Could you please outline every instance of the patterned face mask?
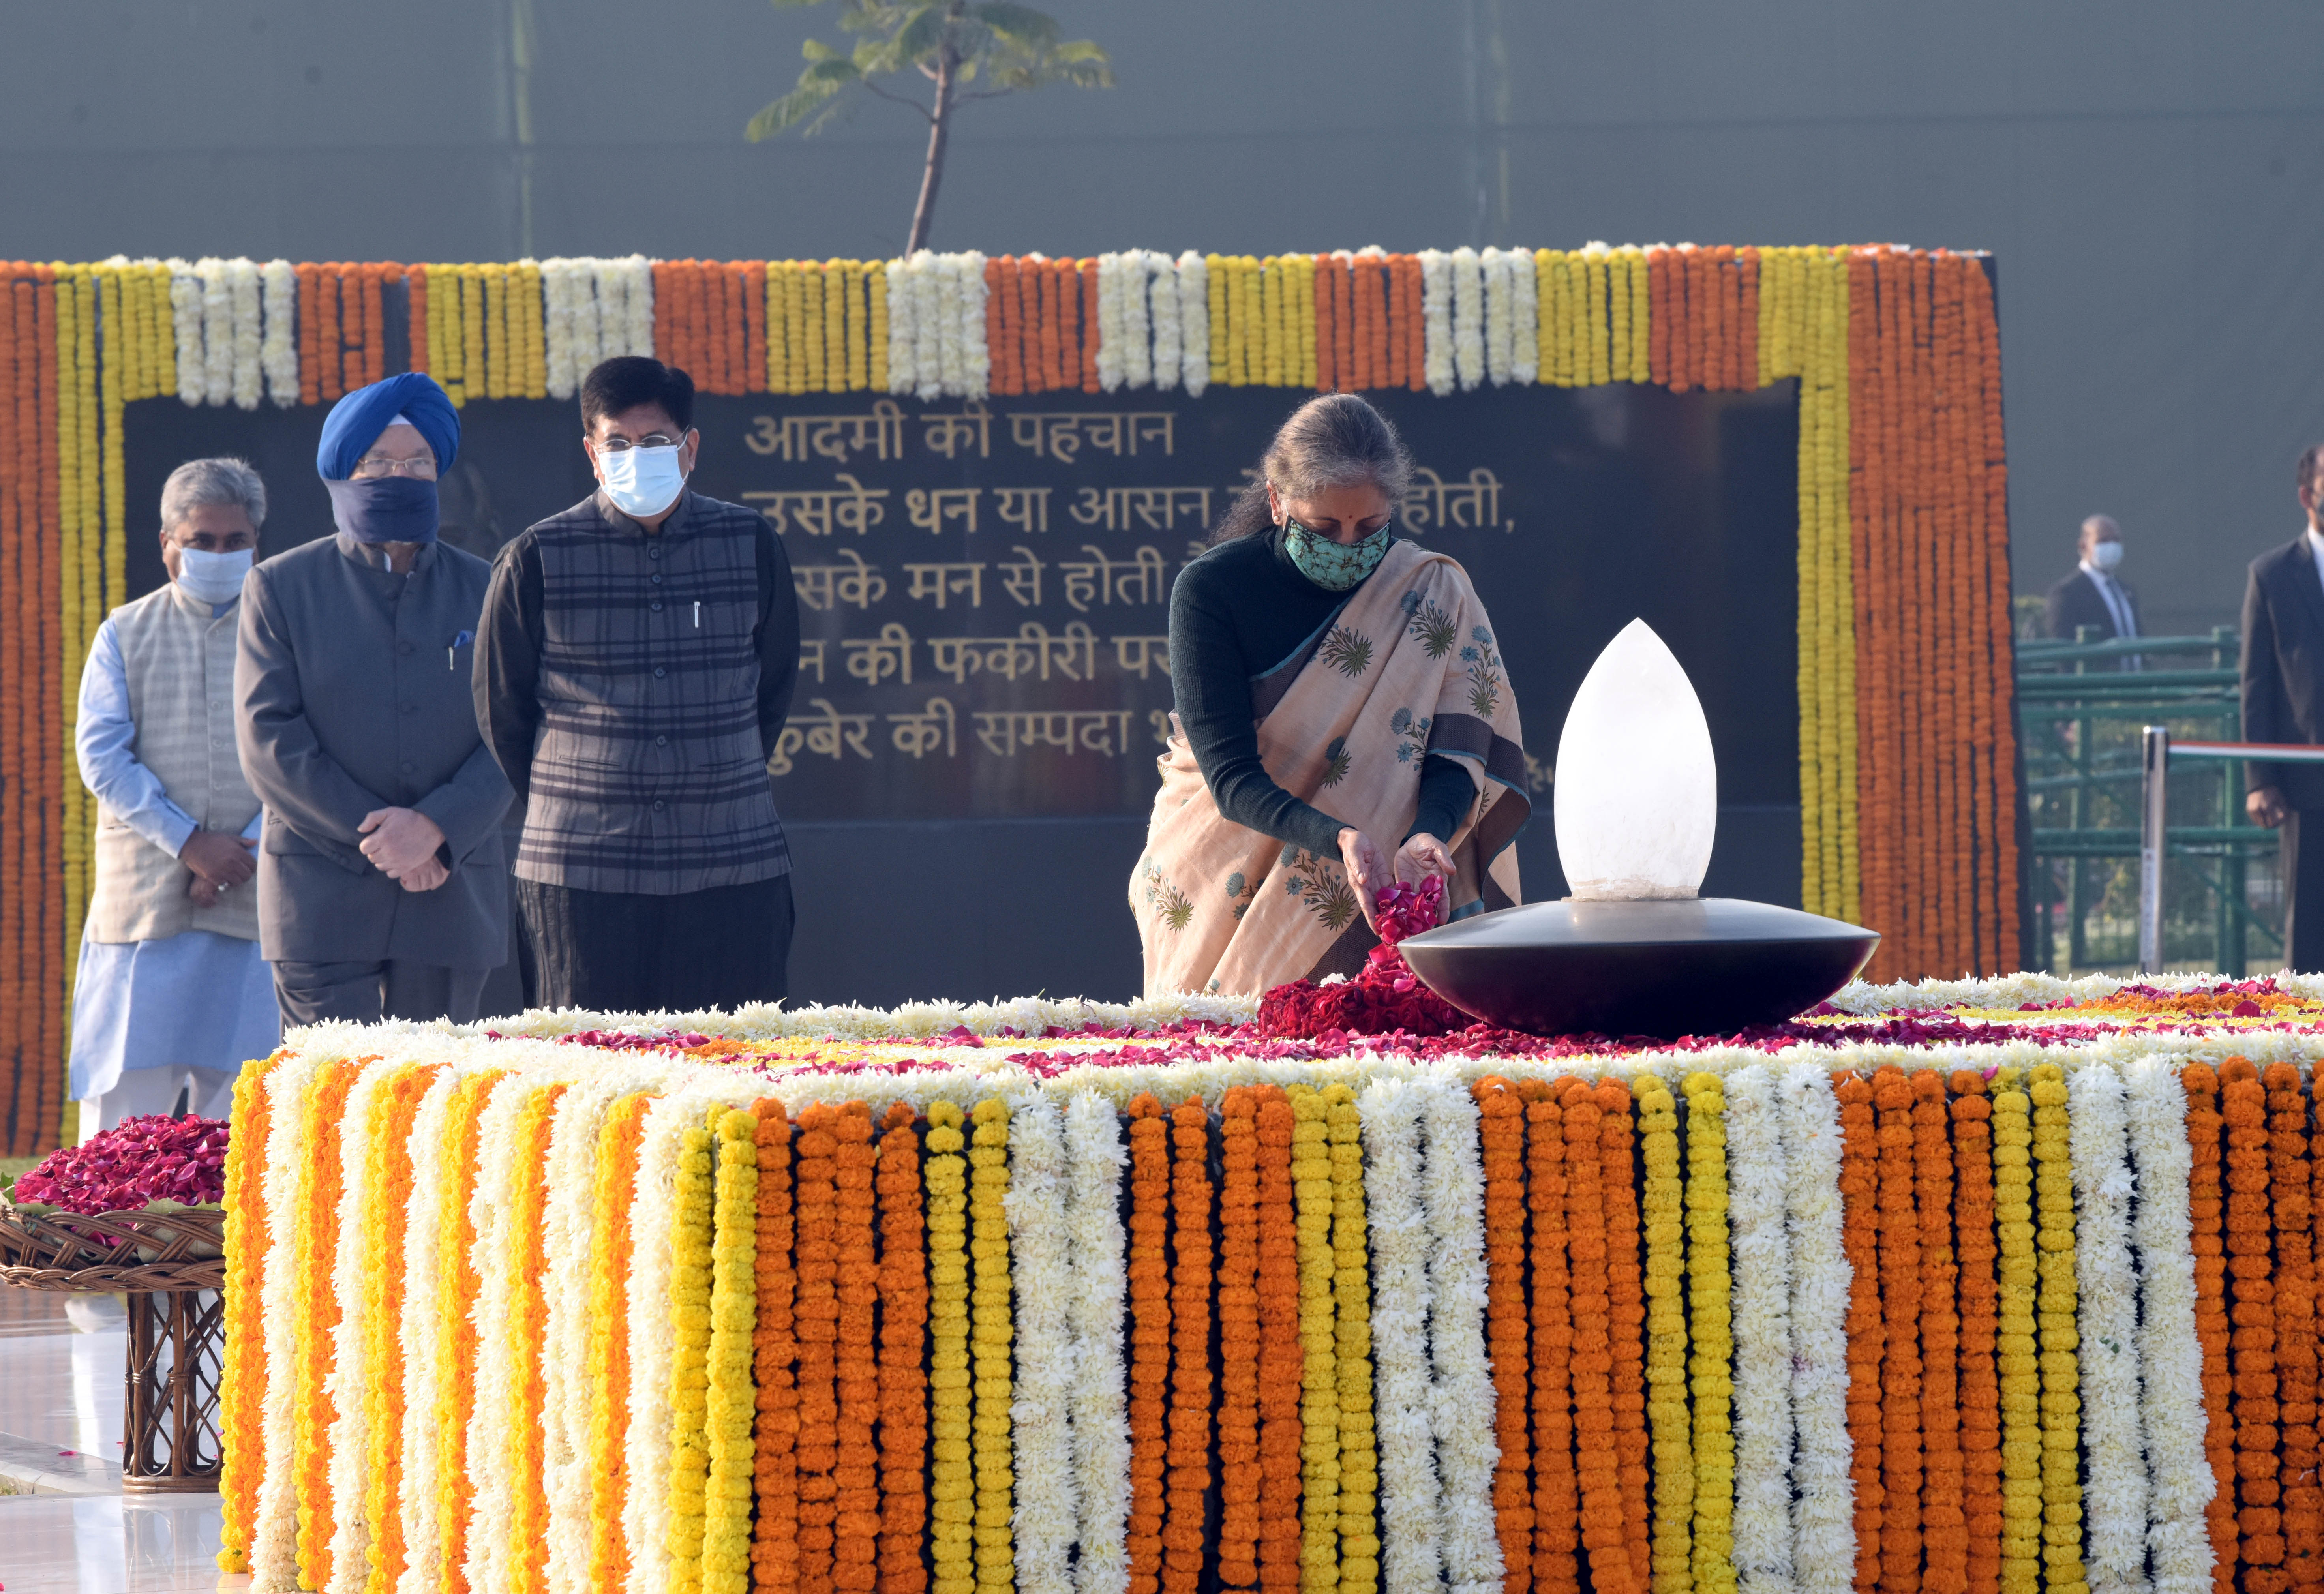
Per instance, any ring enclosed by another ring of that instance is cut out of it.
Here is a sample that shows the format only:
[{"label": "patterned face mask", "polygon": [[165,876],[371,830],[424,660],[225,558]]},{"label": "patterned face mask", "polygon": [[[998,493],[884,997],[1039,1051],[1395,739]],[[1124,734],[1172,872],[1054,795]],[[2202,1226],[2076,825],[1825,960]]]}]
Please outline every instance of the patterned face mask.
[{"label": "patterned face mask", "polygon": [[1345,592],[1363,582],[1379,564],[1389,545],[1392,522],[1384,523],[1378,530],[1352,545],[1343,545],[1311,530],[1287,516],[1285,524],[1285,549],[1293,565],[1308,579],[1326,591]]}]

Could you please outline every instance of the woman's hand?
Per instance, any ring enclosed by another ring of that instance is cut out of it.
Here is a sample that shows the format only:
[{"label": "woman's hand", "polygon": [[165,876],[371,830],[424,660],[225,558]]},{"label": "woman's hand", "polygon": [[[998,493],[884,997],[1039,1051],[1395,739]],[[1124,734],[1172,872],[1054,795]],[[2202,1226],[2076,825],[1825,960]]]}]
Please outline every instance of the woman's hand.
[{"label": "woman's hand", "polygon": [[1455,865],[1443,843],[1433,834],[1417,833],[1406,840],[1393,861],[1394,879],[1400,883],[1416,886],[1432,877],[1449,882],[1456,871]]},{"label": "woman's hand", "polygon": [[1376,894],[1392,879],[1389,861],[1373,840],[1353,826],[1342,828],[1338,839],[1342,861],[1366,924],[1378,933]]}]

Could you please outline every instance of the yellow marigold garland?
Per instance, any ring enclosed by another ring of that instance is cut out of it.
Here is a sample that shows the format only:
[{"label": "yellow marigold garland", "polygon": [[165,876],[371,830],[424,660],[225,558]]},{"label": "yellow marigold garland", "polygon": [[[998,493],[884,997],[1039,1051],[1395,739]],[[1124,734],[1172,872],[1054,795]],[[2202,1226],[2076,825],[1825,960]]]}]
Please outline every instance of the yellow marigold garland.
[{"label": "yellow marigold garland", "polygon": [[629,1387],[625,1295],[633,1247],[628,1222],[634,1194],[643,1116],[653,1098],[647,1093],[624,1095],[611,1105],[600,1129],[595,1154],[588,1293],[589,1472],[591,1495],[591,1536],[587,1587],[608,1590],[624,1582],[629,1564],[621,1520],[627,1489],[625,1442]]},{"label": "yellow marigold garland", "polygon": [[473,263],[460,266],[461,338],[460,364],[467,396],[493,396],[490,355],[486,336],[488,290],[485,268]]},{"label": "yellow marigold garland", "polygon": [[1686,1184],[1689,1300],[1692,1311],[1694,1475],[1693,1583],[1707,1594],[1729,1594],[1737,1578],[1732,1562],[1734,1487],[1731,1282],[1728,1217],[1729,1197],[1723,1091],[1717,1076],[1698,1072],[1686,1077],[1688,1175]]},{"label": "yellow marigold garland", "polygon": [[757,1120],[748,1112],[729,1110],[718,1120],[707,1368],[709,1381],[706,1417],[708,1459],[701,1582],[705,1594],[742,1594],[749,1582],[756,1395],[752,1365],[756,1315]]},{"label": "yellow marigold garland", "polygon": [[2048,1594],[2088,1594],[2083,1562],[2080,1440],[2078,1300],[2073,1248],[2075,1216],[2069,1160],[2068,1094],[2060,1066],[2045,1063],[2032,1070],[2033,1146],[2040,1294],[2038,1297],[2042,1372],[2042,1497],[2043,1505],[2043,1586]]},{"label": "yellow marigold garland", "polygon": [[1646,1251],[1647,1415],[1652,1437],[1655,1482],[1651,1594],[1687,1594],[1693,1587],[1692,1518],[1694,1506],[1693,1452],[1687,1389],[1687,1322],[1683,1299],[1684,1223],[1675,1101],[1666,1083],[1655,1076],[1643,1073],[1635,1084],[1645,1170],[1642,1223]]},{"label": "yellow marigold garland", "polygon": [[1209,383],[1224,385],[1230,382],[1229,261],[1225,256],[1213,252],[1205,256],[1205,277],[1207,309]]},{"label": "yellow marigold garland", "polygon": [[1996,1079],[1992,1104],[1992,1152],[1998,1250],[1998,1322],[1997,1355],[2003,1432],[2001,1594],[2034,1594],[2039,1585],[2042,1503],[2040,1361],[2035,1322],[2037,1269],[2030,1148],[2033,1143],[2028,1097],[2015,1087],[2015,1070],[2005,1069]]},{"label": "yellow marigold garland", "polygon": [[1299,371],[1296,385],[1312,389],[1317,382],[1318,370],[1314,292],[1316,264],[1314,256],[1304,253],[1289,256],[1296,289],[1296,303],[1293,309],[1297,334],[1299,355]]},{"label": "yellow marigold garland", "polygon": [[929,1104],[924,1173],[930,1285],[929,1327],[931,1349],[930,1394],[932,1452],[930,1488],[934,1574],[930,1594],[968,1594],[975,1588],[974,1545],[975,1500],[972,1443],[974,1429],[969,1357],[970,1320],[966,1234],[966,1174],[962,1110],[956,1103],[941,1101]]},{"label": "yellow marigold garland", "polygon": [[814,389],[820,372],[819,342],[809,336],[810,325],[819,327],[819,318],[809,316],[808,305],[809,272],[816,269],[807,263],[785,263],[781,273],[783,287],[782,319],[788,353],[783,392],[796,396]]},{"label": "yellow marigold garland", "polygon": [[868,262],[866,270],[869,306],[868,362],[868,388],[874,392],[887,392],[890,383],[888,288],[886,266],[884,262]]},{"label": "yellow marigold garland", "polygon": [[1333,1290],[1336,1264],[1332,1234],[1334,1198],[1327,1103],[1312,1086],[1289,1087],[1294,1116],[1291,1170],[1296,1201],[1300,1303],[1300,1333],[1305,1357],[1301,1414],[1303,1437],[1302,1588],[1305,1594],[1326,1594],[1339,1586],[1338,1555],[1340,1470],[1339,1403]]},{"label": "yellow marigold garland", "polygon": [[521,322],[521,350],[523,358],[522,397],[536,399],[547,397],[544,304],[540,267],[530,258],[521,263],[519,281],[513,284],[512,312]]},{"label": "yellow marigold garland", "polygon": [[1335,1357],[1338,1387],[1340,1594],[1371,1594],[1378,1585],[1379,1547],[1375,1510],[1378,1485],[1370,1313],[1368,1243],[1359,1113],[1351,1086],[1334,1083],[1322,1094],[1327,1111],[1333,1217],[1332,1245],[1334,1267]]},{"label": "yellow marigold garland", "polygon": [[833,260],[823,263],[823,294],[825,391],[836,393],[847,391],[848,355],[846,318],[849,262]]},{"label": "yellow marigold garland", "polygon": [[670,1318],[675,1341],[670,1370],[671,1438],[668,1550],[671,1559],[668,1587],[677,1594],[691,1594],[701,1589],[705,1491],[708,1463],[706,1436],[714,1196],[712,1165],[713,1129],[689,1126],[680,1130],[671,1239]]},{"label": "yellow marigold garland", "polygon": [[1241,295],[1241,327],[1243,385],[1262,385],[1268,382],[1266,362],[1268,328],[1266,300],[1265,265],[1259,258],[1246,254],[1239,259],[1239,280]]},{"label": "yellow marigold garland", "polygon": [[974,1262],[972,1309],[975,1404],[976,1560],[978,1587],[993,1594],[1013,1588],[1012,1497],[1014,1483],[1010,1428],[1011,1396],[1011,1317],[1010,1258],[1005,1206],[1008,1185],[1008,1107],[998,1098],[988,1098],[974,1106],[970,1181],[971,1253]]},{"label": "yellow marigold garland", "polygon": [[265,1464],[263,1415],[267,1396],[263,1304],[259,1286],[270,1236],[262,1183],[273,1111],[263,1082],[284,1054],[245,1063],[235,1084],[225,1194],[224,1375],[221,1379],[219,1419],[222,1525],[217,1563],[223,1572],[247,1572],[259,1486]]}]

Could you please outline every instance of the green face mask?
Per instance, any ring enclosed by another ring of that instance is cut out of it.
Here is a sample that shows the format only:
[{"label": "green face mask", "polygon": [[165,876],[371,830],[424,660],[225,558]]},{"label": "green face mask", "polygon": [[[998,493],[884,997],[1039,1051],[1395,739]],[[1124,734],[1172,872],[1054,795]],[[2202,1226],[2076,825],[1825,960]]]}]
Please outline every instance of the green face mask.
[{"label": "green face mask", "polygon": [[1392,522],[1383,524],[1377,531],[1351,545],[1343,545],[1310,530],[1294,519],[1285,521],[1285,547],[1287,557],[1301,574],[1326,591],[1346,592],[1364,581],[1380,563],[1389,545]]}]

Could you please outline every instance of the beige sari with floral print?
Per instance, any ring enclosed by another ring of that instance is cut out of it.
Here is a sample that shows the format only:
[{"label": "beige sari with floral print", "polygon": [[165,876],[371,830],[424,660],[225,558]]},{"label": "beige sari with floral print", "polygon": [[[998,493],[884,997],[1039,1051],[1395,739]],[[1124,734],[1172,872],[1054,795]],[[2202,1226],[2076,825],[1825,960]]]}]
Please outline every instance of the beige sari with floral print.
[{"label": "beige sari with floral print", "polygon": [[[1514,904],[1520,896],[1512,840],[1530,815],[1519,718],[1489,617],[1462,569],[1453,559],[1400,539],[1309,643],[1252,682],[1259,751],[1268,775],[1293,795],[1359,828],[1392,853],[1415,821],[1423,762],[1430,752],[1456,759],[1471,771],[1476,795],[1456,834],[1444,839],[1459,868],[1446,892],[1453,917]],[[1129,899],[1141,933],[1147,995],[1185,991],[1255,995],[1314,971],[1342,943],[1371,940],[1340,857],[1320,857],[1224,819],[1175,719],[1145,847],[1130,883]]]}]

